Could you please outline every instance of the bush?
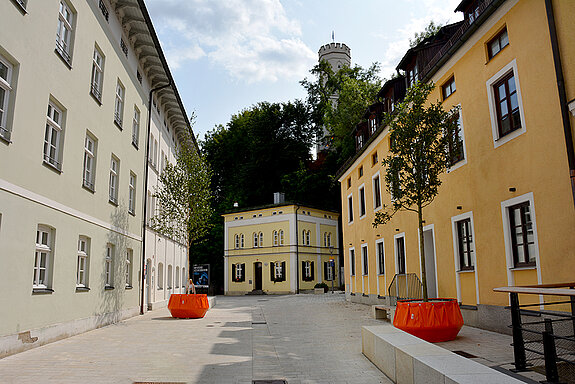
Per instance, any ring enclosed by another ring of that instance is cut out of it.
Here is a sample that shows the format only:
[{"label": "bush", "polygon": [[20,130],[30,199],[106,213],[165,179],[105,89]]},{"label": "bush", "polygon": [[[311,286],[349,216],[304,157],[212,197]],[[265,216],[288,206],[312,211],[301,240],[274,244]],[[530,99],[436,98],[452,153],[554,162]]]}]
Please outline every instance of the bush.
[{"label": "bush", "polygon": [[320,282],[322,283],[316,283],[314,287],[315,288],[322,288],[324,289],[324,293],[327,293],[329,288],[328,289],[328,285],[324,282]]}]

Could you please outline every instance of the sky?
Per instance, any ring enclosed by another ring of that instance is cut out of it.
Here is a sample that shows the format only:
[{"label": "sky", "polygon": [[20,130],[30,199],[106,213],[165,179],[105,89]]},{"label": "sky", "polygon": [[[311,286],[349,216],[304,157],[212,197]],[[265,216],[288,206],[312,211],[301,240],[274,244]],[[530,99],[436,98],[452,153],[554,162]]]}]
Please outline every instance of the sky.
[{"label": "sky", "polygon": [[188,115],[196,114],[196,121],[193,130],[201,139],[217,125],[226,125],[233,115],[262,101],[281,102],[306,98],[306,92],[299,82],[305,78],[313,79],[308,71],[317,63],[319,47],[332,41],[332,31],[336,42],[345,43],[351,50],[351,62],[366,68],[376,61],[381,65],[380,77],[389,79],[396,66],[409,47],[409,40],[417,32],[423,31],[430,21],[443,24],[456,22],[462,19],[462,14],[453,12],[461,0],[146,0],[146,4]]}]

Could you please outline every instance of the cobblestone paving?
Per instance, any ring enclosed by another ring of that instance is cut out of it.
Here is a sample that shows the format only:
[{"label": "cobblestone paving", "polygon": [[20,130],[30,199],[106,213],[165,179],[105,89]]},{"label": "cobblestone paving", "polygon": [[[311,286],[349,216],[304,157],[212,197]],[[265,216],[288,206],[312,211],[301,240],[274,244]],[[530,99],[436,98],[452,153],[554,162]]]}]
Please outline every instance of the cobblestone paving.
[{"label": "cobblestone paving", "polygon": [[130,384],[136,382],[223,383],[251,384],[253,380],[284,379],[289,384],[353,383],[357,384],[392,383],[361,354],[361,325],[382,324],[370,317],[370,306],[345,302],[342,294],[314,295],[218,297],[216,306],[202,319],[172,319],[165,308],[110,326],[89,332],[5,358],[0,360],[0,383],[35,384],[97,383]]}]

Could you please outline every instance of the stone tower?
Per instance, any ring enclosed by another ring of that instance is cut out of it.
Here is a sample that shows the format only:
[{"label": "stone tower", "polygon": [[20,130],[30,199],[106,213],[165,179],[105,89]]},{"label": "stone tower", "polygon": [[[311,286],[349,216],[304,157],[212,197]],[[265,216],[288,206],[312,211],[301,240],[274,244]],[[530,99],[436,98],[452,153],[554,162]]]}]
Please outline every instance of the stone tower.
[{"label": "stone tower", "polygon": [[[318,52],[318,62],[325,60],[330,64],[334,73],[338,71],[345,66],[351,67],[351,51],[347,44],[331,42],[333,43],[326,44],[321,47]],[[318,138],[317,151],[318,155],[324,151],[329,150],[330,146],[329,138],[330,136],[329,132],[326,127],[323,127],[322,136]],[[336,102],[338,97],[338,96],[334,94],[330,98],[332,102]]]}]

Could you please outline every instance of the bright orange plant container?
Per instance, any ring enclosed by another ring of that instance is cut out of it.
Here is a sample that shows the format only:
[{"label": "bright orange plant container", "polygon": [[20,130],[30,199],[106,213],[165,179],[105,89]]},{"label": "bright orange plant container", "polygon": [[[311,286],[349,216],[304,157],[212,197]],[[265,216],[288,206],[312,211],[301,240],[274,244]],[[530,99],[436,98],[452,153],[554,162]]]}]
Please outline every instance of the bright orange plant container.
[{"label": "bright orange plant container", "polygon": [[172,294],[168,304],[168,308],[173,318],[203,318],[209,307],[208,299],[206,294]]},{"label": "bright orange plant container", "polygon": [[463,324],[463,320],[459,306],[455,299],[431,299],[426,303],[421,300],[401,300],[397,302],[393,325],[397,328],[429,342],[438,342],[447,341],[455,339]]}]

